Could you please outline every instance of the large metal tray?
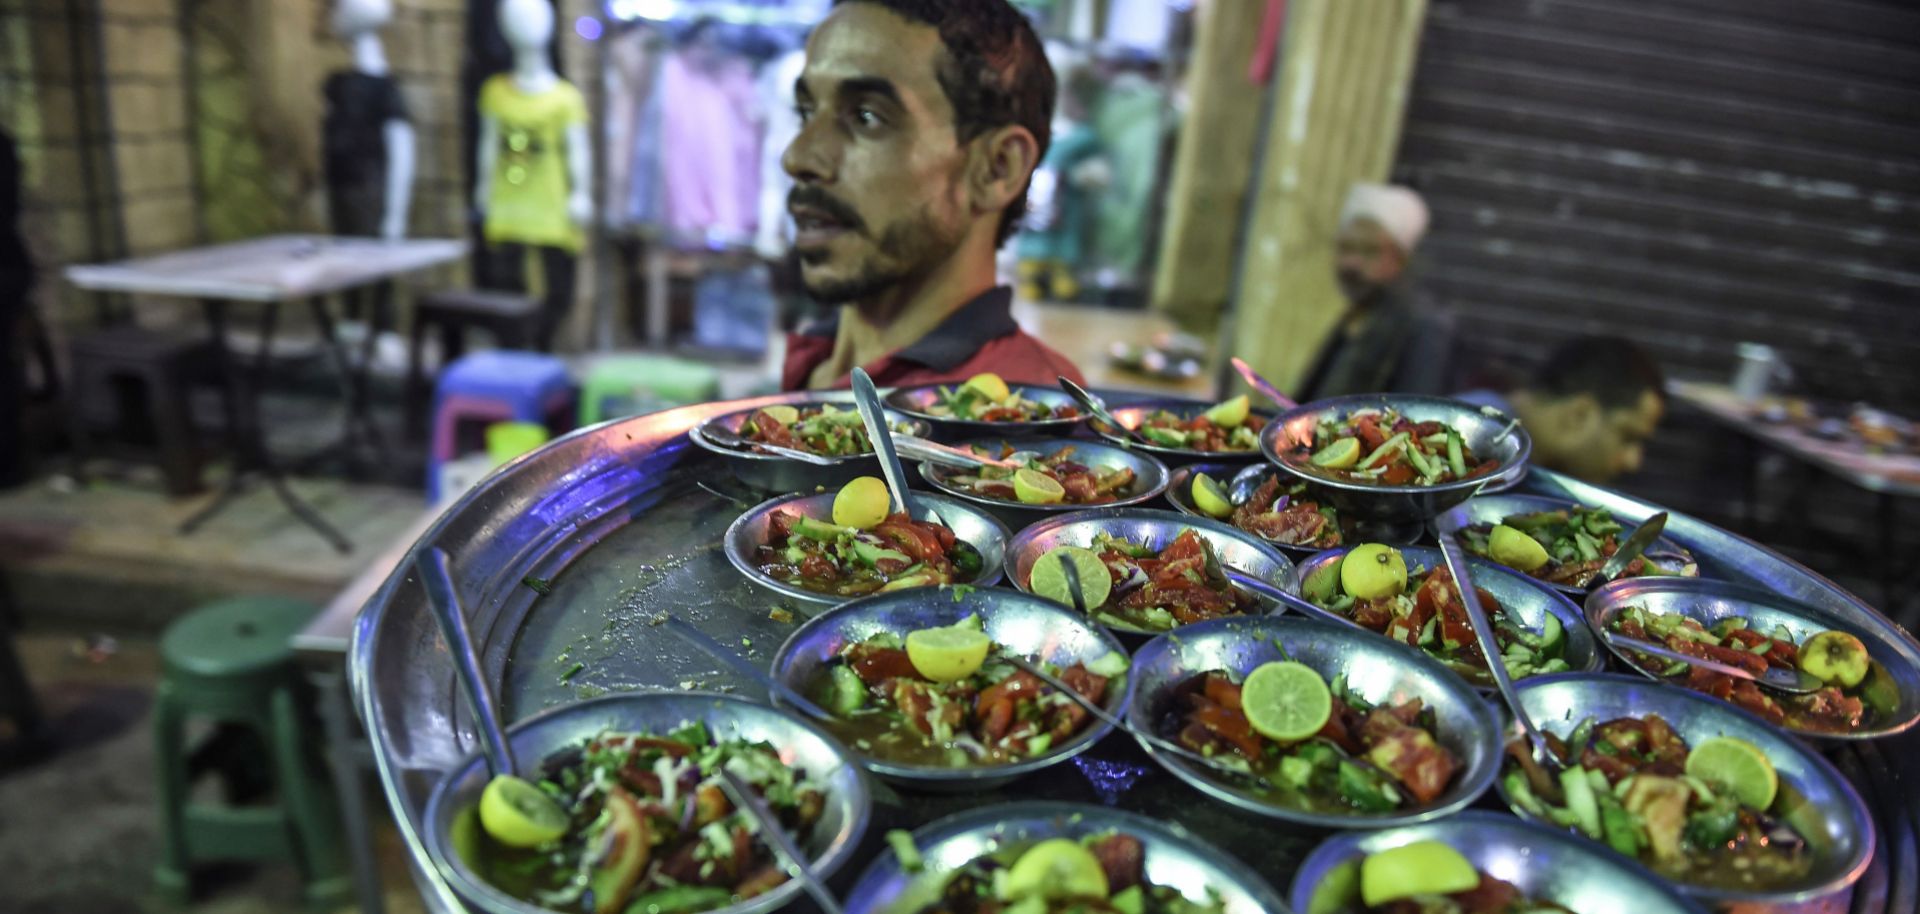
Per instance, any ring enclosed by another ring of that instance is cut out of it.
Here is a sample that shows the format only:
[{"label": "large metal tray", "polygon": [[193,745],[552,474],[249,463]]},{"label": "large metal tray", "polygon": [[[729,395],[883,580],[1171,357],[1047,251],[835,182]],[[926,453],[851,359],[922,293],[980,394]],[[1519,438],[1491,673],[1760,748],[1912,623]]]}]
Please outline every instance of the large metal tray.
[{"label": "large metal tray", "polygon": [[[728,564],[719,544],[727,524],[745,507],[700,487],[725,476],[714,457],[689,443],[686,430],[709,416],[752,406],[820,398],[811,393],[709,404],[607,423],[574,433],[505,466],[450,508],[413,547],[440,545],[460,557],[460,586],[483,662],[510,722],[558,704],[611,691],[697,688],[765,695],[650,628],[647,619],[667,608],[763,664],[804,616],[796,606],[792,623],[770,617],[780,597],[748,583]],[[475,733],[454,695],[453,668],[412,567],[412,552],[370,599],[357,621],[350,656],[350,683],[422,896],[434,911],[466,910],[428,863],[420,834],[427,795],[440,774],[477,748]],[[868,840],[877,843],[888,828],[912,827],[976,805],[1036,798],[1104,804],[1183,824],[1239,856],[1278,888],[1286,886],[1302,858],[1326,833],[1283,827],[1206,800],[1147,759],[1132,741],[1110,737],[1079,759],[1006,788],[961,796],[893,793],[876,784],[876,818]],[[1919,775],[1896,762],[1920,753],[1920,735],[1838,749],[1830,756],[1861,787],[1880,820],[1881,852],[1854,897],[1859,914],[1920,910],[1915,821],[1920,821]],[[1885,617],[1831,583],[1764,547],[1675,513],[1668,533],[1697,551],[1711,553],[1730,575],[1881,626]],[[1627,519],[1644,517],[1656,507],[1538,470],[1521,489],[1601,504]],[[544,596],[522,582],[530,577],[552,582]],[[1920,644],[1903,635],[1906,646],[1920,656]]]}]

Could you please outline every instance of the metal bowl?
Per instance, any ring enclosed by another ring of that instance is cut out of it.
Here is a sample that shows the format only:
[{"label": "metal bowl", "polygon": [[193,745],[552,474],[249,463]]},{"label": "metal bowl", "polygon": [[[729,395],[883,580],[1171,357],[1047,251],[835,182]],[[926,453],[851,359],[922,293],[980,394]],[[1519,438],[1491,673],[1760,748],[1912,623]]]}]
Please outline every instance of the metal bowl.
[{"label": "metal bowl", "polygon": [[1340,914],[1362,910],[1359,900],[1359,866],[1366,855],[1421,841],[1438,841],[1452,846],[1483,872],[1514,885],[1529,897],[1550,901],[1577,912],[1632,912],[1636,914],[1704,914],[1705,908],[1681,894],[1638,863],[1562,832],[1496,813],[1470,810],[1442,820],[1378,831],[1340,833],[1328,839],[1309,854],[1296,874],[1288,894],[1293,910],[1313,914]]},{"label": "metal bowl", "polygon": [[1137,477],[1117,501],[1094,506],[1065,504],[1037,505],[986,497],[962,490],[948,481],[952,476],[968,472],[927,462],[921,463],[920,474],[929,484],[950,496],[982,506],[1015,529],[1045,518],[1093,507],[1108,508],[1141,504],[1161,495],[1168,483],[1168,469],[1151,456],[1083,439],[1034,439],[1014,440],[985,438],[958,444],[962,448],[976,446],[995,454],[1003,444],[1017,451],[1029,451],[1048,456],[1067,448],[1074,449],[1074,461],[1098,469],[1131,468]]},{"label": "metal bowl", "polygon": [[[716,739],[740,739],[774,744],[784,759],[824,785],[828,798],[824,814],[802,848],[823,878],[843,867],[854,854],[871,818],[871,796],[861,767],[822,728],[791,713],[727,695],[689,692],[621,694],[560,706],[518,722],[506,734],[523,774],[532,774],[544,759],[609,730],[662,733],[691,720],[702,720]],[[549,909],[514,898],[497,889],[473,868],[461,849],[475,828],[479,798],[491,778],[486,759],[476,752],[454,767],[436,786],[427,803],[425,815],[426,845],[442,877],[477,909],[496,914],[545,914]],[[712,914],[746,914],[777,910],[802,894],[800,882],[790,881],[764,895],[716,910]]]},{"label": "metal bowl", "polygon": [[[1468,561],[1475,585],[1492,594],[1511,618],[1535,633],[1542,628],[1546,615],[1551,614],[1561,623],[1565,637],[1563,656],[1573,671],[1594,671],[1601,667],[1603,656],[1577,605],[1565,596],[1544,583],[1486,560],[1469,556]],[[1303,596],[1330,594],[1338,585],[1338,568],[1350,548],[1321,552],[1299,565]],[[1437,547],[1397,546],[1412,573],[1416,566],[1432,569],[1445,566],[1444,558]],[[1483,683],[1475,682],[1476,687],[1486,690],[1493,689],[1490,677]]]},{"label": "metal bowl", "polygon": [[[1205,451],[1148,444],[1127,437],[1097,421],[1091,421],[1088,426],[1092,431],[1111,442],[1156,455],[1171,467],[1193,462],[1230,462],[1243,463],[1260,459],[1262,455],[1258,448],[1242,451]],[[1167,410],[1188,419],[1205,410],[1209,406],[1164,404],[1159,404],[1109,409],[1110,414],[1128,428],[1137,429],[1146,416],[1156,411]],[[1266,420],[1270,426],[1274,418],[1272,413],[1253,409],[1249,414]]]},{"label": "metal bowl", "polygon": [[[1850,632],[1865,643],[1872,659],[1890,675],[1899,695],[1894,711],[1877,714],[1877,725],[1842,734],[1785,727],[1808,738],[1837,741],[1875,739],[1906,731],[1920,720],[1920,664],[1891,621],[1877,615],[1868,620],[1856,621],[1746,585],[1696,578],[1638,578],[1614,581],[1590,593],[1585,604],[1586,621],[1597,633],[1610,627],[1616,616],[1627,606],[1636,605],[1653,612],[1676,612],[1710,627],[1721,619],[1740,616],[1764,631],[1783,625],[1798,644],[1819,631],[1834,629]],[[1615,656],[1632,669],[1658,680],[1658,674],[1639,665],[1626,651],[1614,650]]]},{"label": "metal bowl", "polygon": [[[831,522],[832,504],[837,492],[780,496],[749,509],[730,525],[723,540],[727,558],[741,574],[758,584],[810,607],[828,607],[856,599],[819,593],[775,579],[760,570],[754,562],[755,549],[767,542],[771,515],[776,511],[798,512],[815,519]],[[956,583],[990,587],[999,581],[1009,532],[1005,525],[981,508],[946,497],[921,493],[912,493],[915,520],[937,520],[951,527],[959,540],[973,546],[982,556],[982,569],[973,579]]]},{"label": "metal bowl", "polygon": [[[1497,494],[1470,498],[1461,505],[1469,525],[1497,524],[1510,515],[1559,510],[1568,510],[1582,506],[1573,501],[1537,495]],[[1692,554],[1675,541],[1663,536],[1656,539],[1642,556],[1658,563],[1660,567],[1676,572],[1684,565],[1693,560]],[[1588,588],[1542,581],[1546,585],[1567,594],[1582,597],[1588,592]],[[1614,516],[1624,525],[1622,539],[1640,521]]]},{"label": "metal bowl", "polygon": [[[1261,448],[1267,458],[1295,475],[1326,488],[1335,506],[1354,520],[1390,525],[1422,523],[1483,491],[1500,491],[1524,477],[1532,441],[1523,426],[1514,425],[1510,435],[1500,437],[1513,420],[1499,411],[1441,397],[1395,394],[1368,394],[1333,398],[1310,403],[1285,412],[1267,426],[1261,438]],[[1322,420],[1341,419],[1356,411],[1370,408],[1392,408],[1413,422],[1440,421],[1459,432],[1476,455],[1497,459],[1501,464],[1491,475],[1430,486],[1394,486],[1349,482],[1326,474],[1311,465],[1315,430]]]},{"label": "metal bowl", "polygon": [[[880,474],[879,462],[872,453],[834,458],[834,465],[814,465],[782,456],[724,447],[709,438],[705,429],[717,426],[740,435],[740,428],[751,415],[764,406],[714,416],[694,427],[688,433],[693,443],[719,456],[742,483],[764,492],[812,492],[821,487],[836,488],[859,476]],[[896,431],[922,436],[928,433],[928,424],[895,410],[886,410],[887,421]],[[808,401],[786,404],[802,410],[831,405],[837,409],[853,410],[850,402]]]},{"label": "metal bowl", "polygon": [[[1784,817],[1804,836],[1814,852],[1813,870],[1801,881],[1774,891],[1747,891],[1696,886],[1674,879],[1684,893],[1714,905],[1764,905],[1772,909],[1805,906],[1811,910],[1845,911],[1852,887],[1865,871],[1876,842],[1873,821],[1859,795],[1832,764],[1806,745],[1755,716],[1701,694],[1619,674],[1559,674],[1518,683],[1519,701],[1539,727],[1565,738],[1582,720],[1658,714],[1691,746],[1716,736],[1733,736],[1754,744],[1772,761],[1780,779],[1780,808],[1792,810]],[[1513,803],[1502,782],[1496,787],[1515,815],[1534,818]]]},{"label": "metal bowl", "polygon": [[[858,599],[811,619],[795,630],[774,655],[771,667],[774,676],[807,695],[828,662],[847,646],[887,631],[901,636],[918,629],[954,625],[971,614],[978,614],[990,639],[1016,654],[1064,666],[1093,661],[1111,654],[1127,655],[1120,643],[1111,635],[1069,609],[1031,595],[998,588],[962,591],[941,587],[885,593]],[[1111,725],[1095,717],[1085,729],[1040,757],[1009,764],[963,767],[916,765],[884,761],[850,747],[849,752],[877,776],[921,789],[963,791],[990,789],[1078,755],[1110,731]],[[1131,691],[1131,674],[1110,683],[1102,706],[1116,717],[1124,713]]]},{"label": "metal bowl", "polygon": [[[1230,520],[1221,520],[1201,511],[1193,500],[1191,487],[1194,476],[1204,473],[1220,482],[1234,505],[1242,505],[1267,479],[1282,471],[1266,463],[1249,465],[1213,463],[1192,463],[1170,470],[1165,499],[1183,514],[1232,524]],[[1242,530],[1249,535],[1257,537],[1279,549],[1297,562],[1320,552],[1321,548],[1283,543],[1263,537],[1252,531]],[[1351,533],[1343,529],[1343,540]]]},{"label": "metal bowl", "polygon": [[925,872],[906,873],[893,850],[884,850],[867,868],[847,897],[847,914],[913,914],[937,899],[947,873],[979,857],[1057,837],[1077,838],[1118,831],[1141,839],[1144,846],[1144,869],[1149,882],[1177,889],[1191,899],[1204,899],[1212,891],[1226,914],[1283,914],[1287,910],[1278,893],[1245,864],[1194,835],[1182,826],[1102,806],[1049,802],[1026,802],[973,809],[935,821],[913,832],[913,841],[923,858]]},{"label": "metal bowl", "polygon": [[[1274,547],[1249,534],[1219,522],[1163,510],[1135,508],[1089,510],[1058,516],[1027,527],[1014,537],[1006,549],[1005,572],[1009,581],[1024,592],[1028,589],[1028,576],[1035,561],[1051,549],[1065,545],[1090,546],[1096,534],[1107,533],[1138,542],[1148,542],[1157,550],[1167,547],[1183,530],[1192,529],[1209,542],[1223,564],[1269,582],[1290,593],[1299,593],[1299,580],[1292,562]],[[1117,632],[1153,636],[1161,632],[1122,626],[1106,626]],[[1258,602],[1269,614],[1281,612],[1283,605],[1263,597]]]},{"label": "metal bowl", "polygon": [[[1049,434],[1066,434],[1085,419],[1083,415],[1067,418],[1013,422],[989,422],[957,419],[949,416],[936,416],[929,411],[939,400],[941,386],[957,390],[957,385],[929,385],[896,389],[883,398],[886,406],[929,424],[939,440],[948,441],[987,436],[1027,436]],[[1009,390],[1025,399],[1050,407],[1071,406],[1080,411],[1078,403],[1064,391],[1055,387],[1009,384]]]},{"label": "metal bowl", "polygon": [[1344,673],[1352,693],[1379,707],[1417,698],[1435,712],[1437,740],[1463,762],[1451,786],[1429,806],[1385,815],[1361,812],[1317,813],[1275,804],[1170,753],[1142,744],[1155,760],[1201,792],[1239,808],[1281,820],[1322,828],[1381,828],[1432,820],[1462,810],[1486,791],[1498,772],[1500,756],[1499,721],[1491,705],[1462,679],[1416,649],[1346,626],[1291,616],[1221,619],[1193,624],[1154,639],[1134,655],[1134,698],[1127,717],[1132,727],[1171,738],[1157,729],[1173,699],[1172,691],[1193,676],[1221,669],[1242,677],[1264,663],[1289,659],[1307,664],[1329,681]]}]

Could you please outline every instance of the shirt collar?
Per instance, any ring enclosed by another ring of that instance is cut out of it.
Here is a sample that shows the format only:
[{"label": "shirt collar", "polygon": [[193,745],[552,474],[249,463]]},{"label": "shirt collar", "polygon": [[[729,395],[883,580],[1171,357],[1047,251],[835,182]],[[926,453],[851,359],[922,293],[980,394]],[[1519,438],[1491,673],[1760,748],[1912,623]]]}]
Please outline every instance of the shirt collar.
[{"label": "shirt collar", "polygon": [[[888,358],[915,362],[937,371],[952,370],[970,359],[989,342],[1015,332],[1020,328],[1011,315],[1012,288],[999,285],[980,294],[956,310],[932,330],[916,341],[892,353]],[[837,312],[800,330],[801,335],[833,339],[837,334],[839,317]]]}]

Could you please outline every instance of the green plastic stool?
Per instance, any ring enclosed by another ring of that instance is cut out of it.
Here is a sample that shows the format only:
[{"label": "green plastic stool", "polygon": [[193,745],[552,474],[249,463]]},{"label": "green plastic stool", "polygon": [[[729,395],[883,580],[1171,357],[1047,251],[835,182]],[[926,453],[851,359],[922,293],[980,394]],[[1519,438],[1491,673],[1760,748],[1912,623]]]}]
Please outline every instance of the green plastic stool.
[{"label": "green plastic stool", "polygon": [[[318,730],[307,726],[297,697],[299,678],[289,640],[319,611],[312,604],[275,596],[230,599],[199,608],[168,627],[160,643],[163,668],[154,714],[162,853],[155,871],[157,887],[168,900],[184,904],[191,899],[191,871],[195,864],[208,861],[292,859],[303,875],[307,902],[316,908],[336,906],[348,899],[349,883],[336,815],[338,806],[328,781],[310,757],[305,737]],[[266,757],[256,760],[270,770],[274,791],[269,804],[217,805],[192,801],[189,794],[197,775],[186,733],[190,718],[251,729]]]},{"label": "green plastic stool", "polygon": [[719,376],[717,370],[708,365],[665,356],[645,355],[627,355],[602,358],[591,365],[582,381],[579,402],[579,426],[593,425],[607,418],[623,417],[661,408],[705,402],[719,398]]}]

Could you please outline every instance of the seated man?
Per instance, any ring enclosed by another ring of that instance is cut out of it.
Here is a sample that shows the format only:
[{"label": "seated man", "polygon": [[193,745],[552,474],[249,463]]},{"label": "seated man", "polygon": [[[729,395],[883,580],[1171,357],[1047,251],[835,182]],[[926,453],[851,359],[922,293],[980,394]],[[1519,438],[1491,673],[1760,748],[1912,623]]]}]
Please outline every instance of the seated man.
[{"label": "seated man", "polygon": [[1349,305],[1315,358],[1295,398],[1301,402],[1352,394],[1385,392],[1439,394],[1448,389],[1452,338],[1452,321],[1418,297],[1408,286],[1408,264],[1428,227],[1429,211],[1418,193],[1400,186],[1356,183],[1343,206],[1336,243],[1335,277]]},{"label": "seated man", "polygon": [[1520,419],[1533,440],[1531,462],[1599,485],[1641,468],[1644,442],[1651,437],[1661,420],[1665,404],[1663,375],[1658,365],[1642,348],[1627,340],[1610,337],[1580,337],[1555,348],[1525,387],[1504,396],[1491,391],[1474,391],[1459,395],[1460,399],[1498,408]]},{"label": "seated man", "polygon": [[839,306],[837,318],[789,336],[783,389],[847,387],[851,368],[862,366],[883,386],[958,381],[987,370],[1013,381],[1052,385],[1059,374],[1081,380],[1071,361],[1020,330],[1010,314],[1011,289],[996,285],[994,251],[1012,235],[1024,211],[1030,176],[1048,148],[1056,81],[1032,27],[1006,0],[841,0],[808,39],[806,65],[794,88],[801,127],[782,159],[795,184],[789,199],[803,286],[814,299]]}]

